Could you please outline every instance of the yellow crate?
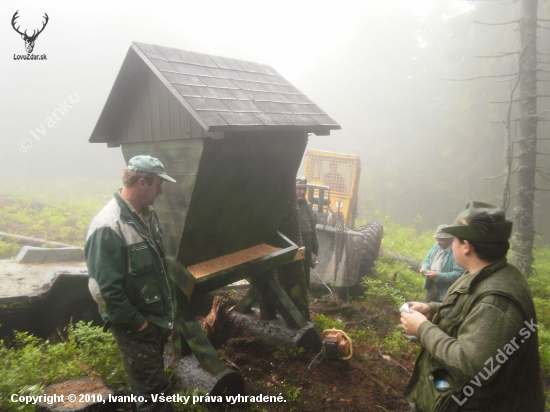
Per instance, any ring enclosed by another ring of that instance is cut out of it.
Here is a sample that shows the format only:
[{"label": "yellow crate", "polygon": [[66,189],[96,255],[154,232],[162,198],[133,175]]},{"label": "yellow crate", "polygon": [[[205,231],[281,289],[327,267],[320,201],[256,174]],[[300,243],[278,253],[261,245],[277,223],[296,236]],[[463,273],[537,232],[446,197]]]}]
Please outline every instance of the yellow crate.
[{"label": "yellow crate", "polygon": [[358,190],[361,168],[359,156],[336,153],[311,149],[307,151],[305,158],[305,176],[310,184],[329,186],[331,195],[331,203],[330,207],[335,211],[341,211],[344,215],[346,224],[349,228],[353,228],[357,209]]}]

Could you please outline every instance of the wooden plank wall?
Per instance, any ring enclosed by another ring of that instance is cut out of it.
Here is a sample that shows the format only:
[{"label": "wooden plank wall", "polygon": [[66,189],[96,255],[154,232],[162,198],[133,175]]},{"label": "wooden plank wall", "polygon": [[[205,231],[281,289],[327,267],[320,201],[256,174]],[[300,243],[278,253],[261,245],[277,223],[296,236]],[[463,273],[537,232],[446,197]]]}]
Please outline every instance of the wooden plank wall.
[{"label": "wooden plank wall", "polygon": [[135,79],[131,83],[132,92],[128,94],[126,99],[127,111],[124,119],[119,119],[126,124],[119,138],[121,143],[177,140],[191,138],[201,138],[210,137],[219,138],[223,137],[223,133],[208,133],[202,127],[185,108],[164,83],[146,66],[144,61],[134,63],[143,66],[136,70]]},{"label": "wooden plank wall", "polygon": [[168,256],[172,258],[176,256],[187,215],[188,208],[193,191],[203,148],[204,139],[186,139],[181,140],[129,143],[122,144],[122,151],[126,162],[135,155],[150,155],[159,159],[165,167],[166,173],[178,182],[174,183],[165,181],[162,186],[163,193],[158,196],[153,207],[157,213],[164,233],[163,238]]},{"label": "wooden plank wall", "polygon": [[177,258],[183,265],[188,266],[199,263],[263,243],[270,243],[276,237],[289,195],[294,193],[295,179],[307,142],[307,133],[303,132],[274,133],[258,132],[230,132],[222,139],[203,139],[204,145],[200,167],[195,183]]}]

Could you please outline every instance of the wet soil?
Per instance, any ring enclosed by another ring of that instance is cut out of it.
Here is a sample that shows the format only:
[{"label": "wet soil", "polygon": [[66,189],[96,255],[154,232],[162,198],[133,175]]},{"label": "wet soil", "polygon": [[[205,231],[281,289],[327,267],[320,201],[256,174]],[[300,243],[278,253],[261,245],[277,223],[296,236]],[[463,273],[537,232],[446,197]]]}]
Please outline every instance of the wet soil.
[{"label": "wet soil", "polygon": [[[241,330],[238,336],[230,337],[222,347],[223,358],[236,366],[244,378],[246,387],[246,395],[256,397],[260,395],[277,396],[281,393],[286,402],[276,403],[256,403],[242,404],[231,409],[244,410],[254,405],[268,411],[330,411],[339,410],[368,412],[375,411],[411,411],[402,394],[413,370],[415,356],[404,352],[399,359],[394,359],[367,344],[353,343],[353,356],[348,362],[324,360],[311,374],[307,369],[317,353],[307,353],[297,354],[269,345]],[[368,311],[359,303],[335,302],[332,298],[311,299],[310,306],[311,313],[334,312],[325,316],[341,319],[351,325],[346,327],[346,334],[363,325],[357,322],[383,313],[383,308],[378,308]],[[393,315],[377,326],[381,327],[399,319],[397,315]]]}]

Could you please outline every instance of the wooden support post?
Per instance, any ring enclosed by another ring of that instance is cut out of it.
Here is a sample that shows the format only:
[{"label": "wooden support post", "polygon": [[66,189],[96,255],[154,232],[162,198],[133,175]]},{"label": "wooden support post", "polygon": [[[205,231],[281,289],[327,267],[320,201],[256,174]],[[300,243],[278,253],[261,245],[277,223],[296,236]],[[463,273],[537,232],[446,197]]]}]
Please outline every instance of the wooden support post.
[{"label": "wooden support post", "polygon": [[276,302],[277,309],[289,327],[297,328],[301,328],[307,325],[307,322],[300,312],[275,278],[271,276],[267,281],[271,289],[277,297]]},{"label": "wooden support post", "polygon": [[274,278],[273,269],[256,275],[248,279],[249,283],[258,291],[258,298],[260,305],[260,318],[266,321],[274,319],[277,317],[276,310],[275,298],[267,282],[267,278]]},{"label": "wooden support post", "polygon": [[177,320],[178,330],[180,327],[187,344],[195,355],[201,367],[206,371],[215,376],[225,370],[225,365],[219,358],[213,347],[203,331],[198,321],[192,316],[186,316],[181,310],[177,315]]},{"label": "wooden support post", "polygon": [[236,306],[235,305],[234,311],[242,313],[250,312],[252,306],[259,296],[258,292],[255,288],[251,286],[248,290],[244,297],[240,300]]},{"label": "wooden support post", "polygon": [[[174,355],[176,359],[181,359],[181,357],[191,354],[193,352],[185,339],[183,335],[183,329],[179,322],[178,316],[175,316],[174,323],[174,327],[172,333],[172,343],[174,350]],[[188,306],[188,299],[185,295],[179,288],[175,287],[172,291],[173,291],[174,301],[174,314],[178,313],[178,307],[183,307]]]},{"label": "wooden support post", "polygon": [[249,281],[255,289],[259,290],[260,296],[261,319],[266,320],[270,320],[276,318],[275,308],[277,309],[289,327],[294,328],[302,328],[308,323],[304,318],[278,282],[271,273],[267,275],[264,273],[250,278]]}]

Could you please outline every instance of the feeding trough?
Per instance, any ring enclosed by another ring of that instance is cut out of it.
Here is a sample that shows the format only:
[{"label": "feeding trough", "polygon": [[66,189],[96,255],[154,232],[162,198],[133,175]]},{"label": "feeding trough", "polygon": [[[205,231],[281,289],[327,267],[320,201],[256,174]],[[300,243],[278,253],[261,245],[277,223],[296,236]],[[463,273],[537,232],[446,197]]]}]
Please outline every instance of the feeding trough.
[{"label": "feeding trough", "polygon": [[47,338],[71,322],[75,323],[80,320],[101,322],[95,301],[91,298],[88,288],[88,279],[83,250],[77,247],[55,248],[45,248],[24,246],[14,260],[0,260],[0,338],[10,340],[14,330],[27,332],[42,338]]},{"label": "feeding trough", "polygon": [[[266,65],[134,42],[128,52],[89,142],[107,143],[109,147],[121,147],[126,162],[135,155],[147,154],[159,158],[168,172],[178,183],[163,184],[163,194],[156,200],[155,207],[161,223],[171,279],[174,283],[175,318],[173,345],[179,357],[193,353],[202,369],[213,376],[219,376],[227,368],[219,359],[196,319],[196,310],[209,292],[246,278],[260,296],[275,295],[275,305],[289,328],[301,329],[308,324],[273,276],[272,269],[300,258],[300,248],[277,230],[284,217],[285,200],[294,189],[295,179],[310,133],[325,135],[341,127],[316,105],[272,68]],[[240,308],[250,307],[243,303]]]}]

